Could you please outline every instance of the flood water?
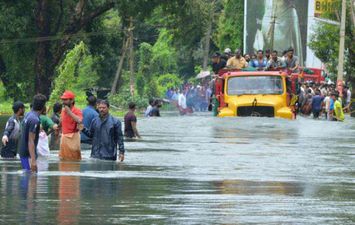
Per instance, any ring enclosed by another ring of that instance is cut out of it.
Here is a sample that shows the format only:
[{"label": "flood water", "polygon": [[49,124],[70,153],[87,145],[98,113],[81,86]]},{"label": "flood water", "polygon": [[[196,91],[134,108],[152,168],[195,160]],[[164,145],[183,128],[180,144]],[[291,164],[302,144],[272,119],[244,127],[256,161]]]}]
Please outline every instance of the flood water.
[{"label": "flood water", "polygon": [[12,161],[0,160],[0,224],[173,224],[345,224],[355,224],[355,120],[347,117],[344,123],[320,121],[300,117],[295,121],[266,118],[213,118],[208,113],[182,117],[170,115],[160,118],[142,119],[138,120],[138,127],[143,137],[140,141],[126,142],[126,159],[124,163],[98,161],[89,158],[90,151],[83,151],[83,160],[79,163],[59,162],[57,155],[59,151],[52,151],[49,160],[40,160],[41,170],[36,176],[23,174],[18,160]]}]

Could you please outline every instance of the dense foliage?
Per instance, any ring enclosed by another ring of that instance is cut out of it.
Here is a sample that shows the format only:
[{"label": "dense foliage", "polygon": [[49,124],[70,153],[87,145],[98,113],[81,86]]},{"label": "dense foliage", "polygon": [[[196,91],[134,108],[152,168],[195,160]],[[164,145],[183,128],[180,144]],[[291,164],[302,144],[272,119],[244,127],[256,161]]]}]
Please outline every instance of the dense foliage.
[{"label": "dense foliage", "polygon": [[63,62],[58,68],[58,76],[54,82],[54,88],[51,94],[50,99],[50,106],[57,101],[59,101],[60,97],[65,90],[71,90],[78,96],[76,100],[77,101],[85,103],[85,99],[86,91],[89,87],[93,87],[96,83],[98,79],[97,72],[93,68],[93,58],[88,51],[86,45],[82,41],[71,50],[67,53]]},{"label": "dense foliage", "polygon": [[[1,98],[29,100],[32,95],[39,92],[51,97],[51,102],[55,101],[64,89],[74,89],[81,97],[85,89],[93,87],[111,88],[113,81],[127,38],[129,26],[133,21],[133,58],[126,55],[121,76],[118,83],[118,96],[110,96],[118,103],[123,103],[120,99],[144,101],[152,97],[162,97],[167,88],[181,85],[184,81],[196,76],[195,69],[202,65],[203,57],[220,48],[229,47],[233,48],[240,47],[242,40],[241,34],[243,29],[242,17],[243,1],[219,0],[153,0],[147,1],[133,0],[98,0],[86,1],[82,0],[66,1],[62,0],[54,1],[40,0],[36,1],[0,1],[0,62]],[[128,97],[130,79],[134,79],[135,89],[135,96]],[[205,48],[206,39],[210,39],[210,45],[206,53]],[[208,26],[212,24],[211,36],[207,36]],[[133,60],[133,73],[128,72]]]},{"label": "dense foliage", "polygon": [[[311,36],[311,41],[309,45],[311,49],[315,51],[315,55],[324,63],[326,64],[327,68],[331,74],[333,79],[336,79],[337,71],[339,48],[339,35],[340,27],[335,25],[324,23],[319,23],[315,30],[315,35]],[[351,76],[355,74],[355,25],[352,19],[351,9],[349,6],[347,9],[346,27],[345,46],[345,59],[344,72],[346,72],[346,77],[344,78],[348,81],[355,79]],[[325,15],[325,17],[334,20],[339,20],[336,15],[340,15],[340,8],[341,4],[339,4],[339,12],[337,12],[335,16],[334,14]]]},{"label": "dense foliage", "polygon": [[243,38],[244,8],[243,4],[244,0],[225,0],[224,4],[224,8],[218,21],[217,31],[215,36],[217,40],[218,46],[221,49],[230,48],[234,49],[238,48],[243,49],[243,41],[242,43]]}]

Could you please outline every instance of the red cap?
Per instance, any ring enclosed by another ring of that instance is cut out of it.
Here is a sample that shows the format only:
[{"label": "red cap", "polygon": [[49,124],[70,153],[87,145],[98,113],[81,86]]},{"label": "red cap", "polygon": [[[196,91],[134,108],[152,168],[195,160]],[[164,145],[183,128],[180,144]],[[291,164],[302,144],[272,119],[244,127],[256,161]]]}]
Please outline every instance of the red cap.
[{"label": "red cap", "polygon": [[61,99],[74,99],[75,97],[74,93],[70,91],[65,91],[61,97]]}]

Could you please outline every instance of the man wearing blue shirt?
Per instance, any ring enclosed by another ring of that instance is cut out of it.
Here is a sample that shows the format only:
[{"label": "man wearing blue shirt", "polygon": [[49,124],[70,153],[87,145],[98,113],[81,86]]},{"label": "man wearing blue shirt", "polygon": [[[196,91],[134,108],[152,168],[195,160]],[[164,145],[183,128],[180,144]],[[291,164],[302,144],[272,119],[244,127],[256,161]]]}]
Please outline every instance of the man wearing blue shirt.
[{"label": "man wearing blue shirt", "polygon": [[330,99],[329,113],[329,117],[328,120],[332,121],[333,119],[334,105],[335,102],[334,101],[331,97]]},{"label": "man wearing blue shirt", "polygon": [[98,117],[95,117],[91,124],[89,128],[85,127],[83,130],[83,132],[92,138],[91,158],[106,160],[117,160],[117,147],[119,151],[119,161],[123,162],[125,150],[124,147],[123,135],[121,127],[121,123],[118,119],[113,117],[109,112],[110,105],[108,101],[104,100],[99,102],[98,107],[100,113]]},{"label": "man wearing blue shirt", "polygon": [[263,50],[258,50],[257,54],[257,58],[253,60],[252,59],[251,66],[252,67],[253,67],[260,71],[265,69],[267,65],[267,61],[264,57],[263,54]]},{"label": "man wearing blue shirt", "polygon": [[312,111],[314,119],[317,119],[319,116],[322,109],[322,105],[324,98],[324,97],[320,95],[320,91],[317,90],[315,94],[316,94],[316,95],[312,97]]},{"label": "man wearing blue shirt", "polygon": [[22,167],[24,169],[27,171],[37,172],[37,160],[36,162],[37,154],[37,150],[36,150],[39,138],[40,124],[40,119],[39,117],[45,106],[47,99],[44,95],[38,94],[34,96],[31,112],[27,113],[23,121],[22,126],[22,130],[19,150]]},{"label": "man wearing blue shirt", "polygon": [[[95,96],[92,95],[87,98],[88,104],[88,105],[83,111],[83,123],[84,127],[90,127],[91,123],[92,122],[94,118],[98,117],[99,113],[96,110],[96,106],[97,100]],[[87,135],[82,132],[81,133],[81,143],[90,144],[91,146],[92,140]]]}]

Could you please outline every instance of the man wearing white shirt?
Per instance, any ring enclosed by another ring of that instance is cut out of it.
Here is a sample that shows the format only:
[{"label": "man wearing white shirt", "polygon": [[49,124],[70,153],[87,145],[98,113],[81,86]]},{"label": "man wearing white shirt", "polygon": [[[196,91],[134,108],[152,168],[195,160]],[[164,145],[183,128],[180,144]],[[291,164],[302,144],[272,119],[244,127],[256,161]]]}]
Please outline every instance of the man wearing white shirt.
[{"label": "man wearing white shirt", "polygon": [[155,100],[151,99],[149,100],[149,104],[144,114],[146,116],[144,117],[149,117],[151,112],[153,108],[153,106],[152,106],[154,101]]},{"label": "man wearing white shirt", "polygon": [[187,106],[186,103],[186,99],[185,95],[181,90],[178,98],[178,103],[179,107],[183,110],[186,110]]}]

